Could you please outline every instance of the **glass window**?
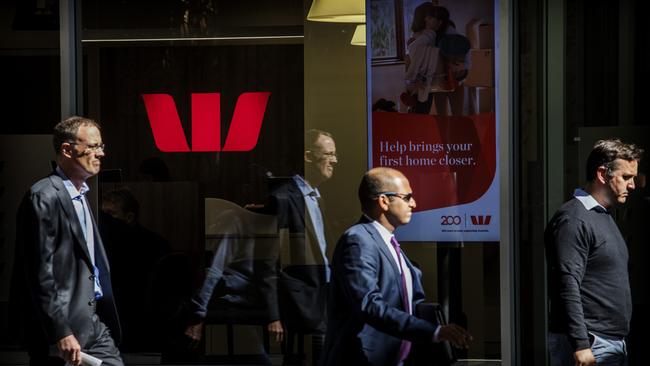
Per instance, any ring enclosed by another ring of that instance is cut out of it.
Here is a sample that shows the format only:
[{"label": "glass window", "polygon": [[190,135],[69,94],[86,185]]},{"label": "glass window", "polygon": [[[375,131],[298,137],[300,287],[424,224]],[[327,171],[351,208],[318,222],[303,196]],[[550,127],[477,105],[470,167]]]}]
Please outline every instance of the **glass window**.
[{"label": "glass window", "polygon": [[[518,183],[520,190],[520,224],[521,242],[518,260],[521,271],[521,285],[520,290],[522,355],[529,354],[535,365],[545,365],[547,360],[548,300],[545,289],[554,285],[547,282],[544,246],[544,228],[558,208],[573,196],[574,188],[584,188],[586,183],[586,159],[596,140],[617,137],[628,143],[634,143],[648,151],[648,121],[643,116],[643,89],[648,77],[643,66],[648,54],[642,14],[646,8],[638,1],[615,4],[588,4],[581,2],[568,2],[560,7],[550,1],[546,18],[539,11],[539,3],[527,1],[520,5],[521,47],[520,64],[521,101],[520,108],[521,129],[517,138],[521,141]],[[647,171],[647,157],[643,158],[639,166],[635,189],[630,191],[625,204],[613,207],[611,211],[629,251],[628,271],[633,309],[627,345],[630,364],[642,364],[644,336],[635,331],[647,327],[647,287],[642,282],[648,275],[644,262],[648,255],[643,235],[647,219],[647,189],[644,181]],[[608,44],[609,52],[602,52],[601,44]],[[559,58],[564,60],[562,65],[555,63]]]},{"label": "glass window", "polygon": [[[366,168],[365,48],[349,45],[356,25],[307,22],[303,1],[239,3],[210,1],[169,3],[123,3],[83,2],[84,101],[87,114],[101,122],[106,155],[99,180],[100,202],[99,224],[112,267],[114,288],[124,333],[121,349],[125,354],[152,351],[169,360],[188,358],[185,331],[197,331],[206,342],[194,355],[204,359],[223,357],[265,359],[283,356],[268,324],[281,319],[287,341],[286,357],[305,357],[314,362],[325,318],[324,285],[311,295],[293,300],[291,285],[311,287],[314,274],[325,273],[323,262],[330,253],[314,249],[310,215],[304,203],[290,210],[278,206],[279,201],[295,203],[285,190],[303,179],[319,189],[319,202],[325,222],[323,236],[331,249],[338,236],[361,216],[355,187]],[[187,327],[202,322],[202,329]],[[321,131],[313,141],[313,128]],[[333,176],[325,172],[333,166]]]},{"label": "glass window", "polygon": [[7,309],[13,264],[15,241],[15,219],[18,205],[28,187],[51,170],[50,161],[53,157],[50,138],[46,135],[51,133],[53,125],[60,120],[61,98],[59,32],[59,1],[5,1],[0,4],[0,75],[3,90],[0,106],[4,112],[0,130],[0,221],[0,343],[14,345],[17,340],[10,325],[14,325]]}]

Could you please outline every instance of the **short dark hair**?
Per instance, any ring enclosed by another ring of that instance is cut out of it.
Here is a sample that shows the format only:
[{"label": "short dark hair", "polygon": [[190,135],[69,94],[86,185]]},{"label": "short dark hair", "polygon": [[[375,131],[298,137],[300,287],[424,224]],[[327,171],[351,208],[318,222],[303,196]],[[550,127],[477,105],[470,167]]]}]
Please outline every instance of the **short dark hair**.
[{"label": "short dark hair", "polygon": [[97,129],[101,129],[99,124],[95,121],[88,118],[77,116],[72,116],[60,122],[54,127],[53,140],[53,146],[57,156],[60,152],[61,145],[66,142],[75,142],[79,128],[81,125],[97,127]]},{"label": "short dark hair", "polygon": [[306,131],[305,135],[304,144],[304,148],[305,150],[309,150],[311,151],[314,147],[315,144],[321,135],[324,136],[329,137],[333,139],[333,135],[328,132],[317,129],[311,129],[307,131]]},{"label": "short dark hair", "polygon": [[600,140],[595,143],[587,159],[586,170],[586,175],[587,181],[595,181],[597,169],[602,166],[606,167],[609,175],[616,169],[615,159],[620,159],[630,161],[640,161],[644,150],[633,144],[629,144],[622,142],[620,139],[615,138],[611,139]]},{"label": "short dark hair", "polygon": [[126,187],[120,187],[108,191],[103,194],[102,200],[113,203],[119,206],[120,210],[124,213],[133,213],[137,221],[139,217],[139,204],[137,200],[131,191],[131,190]]}]

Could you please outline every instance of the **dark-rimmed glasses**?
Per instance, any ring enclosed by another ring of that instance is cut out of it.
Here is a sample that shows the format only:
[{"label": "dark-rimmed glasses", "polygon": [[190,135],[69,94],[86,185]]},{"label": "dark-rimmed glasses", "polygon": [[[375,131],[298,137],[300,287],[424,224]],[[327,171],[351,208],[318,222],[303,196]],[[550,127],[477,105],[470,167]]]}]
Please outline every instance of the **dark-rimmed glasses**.
[{"label": "dark-rimmed glasses", "polygon": [[396,192],[389,191],[387,192],[381,192],[377,193],[377,196],[383,195],[389,197],[397,197],[401,199],[408,204],[413,198],[414,200],[413,193],[404,194]]}]

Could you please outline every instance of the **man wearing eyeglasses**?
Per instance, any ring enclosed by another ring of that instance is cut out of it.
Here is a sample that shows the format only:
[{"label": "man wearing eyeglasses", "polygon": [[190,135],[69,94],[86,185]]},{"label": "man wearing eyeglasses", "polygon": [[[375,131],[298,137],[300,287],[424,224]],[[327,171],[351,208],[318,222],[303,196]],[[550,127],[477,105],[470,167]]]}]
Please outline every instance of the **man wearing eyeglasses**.
[{"label": "man wearing eyeglasses", "polygon": [[324,358],[323,365],[403,365],[407,359],[413,343],[427,343],[447,341],[460,348],[466,348],[472,338],[464,329],[454,324],[444,325],[433,324],[413,315],[415,306],[424,300],[420,271],[413,266],[401,249],[394,235],[395,229],[408,223],[416,204],[408,179],[399,171],[384,167],[371,169],[363,177],[358,191],[363,213],[360,221],[345,232],[337,244],[332,261],[332,280]]},{"label": "man wearing eyeglasses", "polygon": [[318,188],[323,183],[332,178],[335,166],[338,162],[334,138],[330,133],[314,129],[306,132],[304,142],[304,152],[305,172],[304,176],[296,175],[270,193],[269,211],[277,216],[280,242],[278,250],[277,283],[266,281],[269,289],[267,293],[271,324],[267,325],[269,331],[276,341],[285,340],[285,363],[301,363],[300,354],[294,353],[294,343],[302,344],[303,336],[310,333],[312,341],[312,360],[315,365],[318,361],[323,345],[326,317],[326,305],[327,285],[330,280],[330,271],[329,264],[333,247],[328,238],[328,231],[321,196]]},{"label": "man wearing eyeglasses", "polygon": [[20,206],[17,218],[16,260],[12,285],[12,304],[20,313],[31,365],[62,365],[66,362],[73,365],[81,365],[82,352],[102,360],[104,366],[123,365],[115,340],[120,337],[120,329],[111,287],[109,267],[103,245],[86,196],[89,188],[85,180],[99,173],[105,148],[98,125],[94,120],[75,116],[58,123],[54,128],[53,143],[56,154],[56,169],[51,175],[36,182],[27,193]]}]

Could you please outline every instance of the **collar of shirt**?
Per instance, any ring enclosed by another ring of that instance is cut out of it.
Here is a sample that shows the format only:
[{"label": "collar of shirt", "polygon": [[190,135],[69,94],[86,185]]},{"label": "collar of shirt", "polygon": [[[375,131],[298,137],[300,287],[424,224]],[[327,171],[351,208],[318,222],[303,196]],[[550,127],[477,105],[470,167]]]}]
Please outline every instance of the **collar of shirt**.
[{"label": "collar of shirt", "polygon": [[591,195],[582,189],[578,188],[574,192],[574,197],[582,203],[586,210],[591,210],[596,207],[599,207],[607,213],[607,209],[597,202],[597,200]]},{"label": "collar of shirt", "polygon": [[378,222],[374,220],[365,214],[364,215],[365,217],[370,220],[372,224],[379,233],[385,243],[392,247],[391,239],[393,235],[390,231]]},{"label": "collar of shirt", "polygon": [[70,196],[73,200],[85,195],[89,190],[89,186],[84,182],[81,188],[81,190],[77,190],[77,189],[71,181],[65,174],[59,166],[57,166],[56,171],[57,175],[62,178],[64,185]]},{"label": "collar of shirt", "polygon": [[402,273],[403,270],[404,279],[406,282],[406,288],[407,296],[409,300],[408,313],[412,314],[413,278],[413,276],[409,268],[406,263],[405,258],[403,254],[398,257],[396,250],[391,242],[393,235],[389,230],[376,221],[364,214],[366,218],[372,221],[371,223],[379,233],[391,254],[394,261],[397,265],[398,270]]},{"label": "collar of shirt", "polygon": [[296,184],[303,195],[304,196],[308,196],[316,198],[320,198],[320,194],[317,188],[312,188],[307,181],[303,180],[305,179],[299,175],[294,175],[292,178]]}]

